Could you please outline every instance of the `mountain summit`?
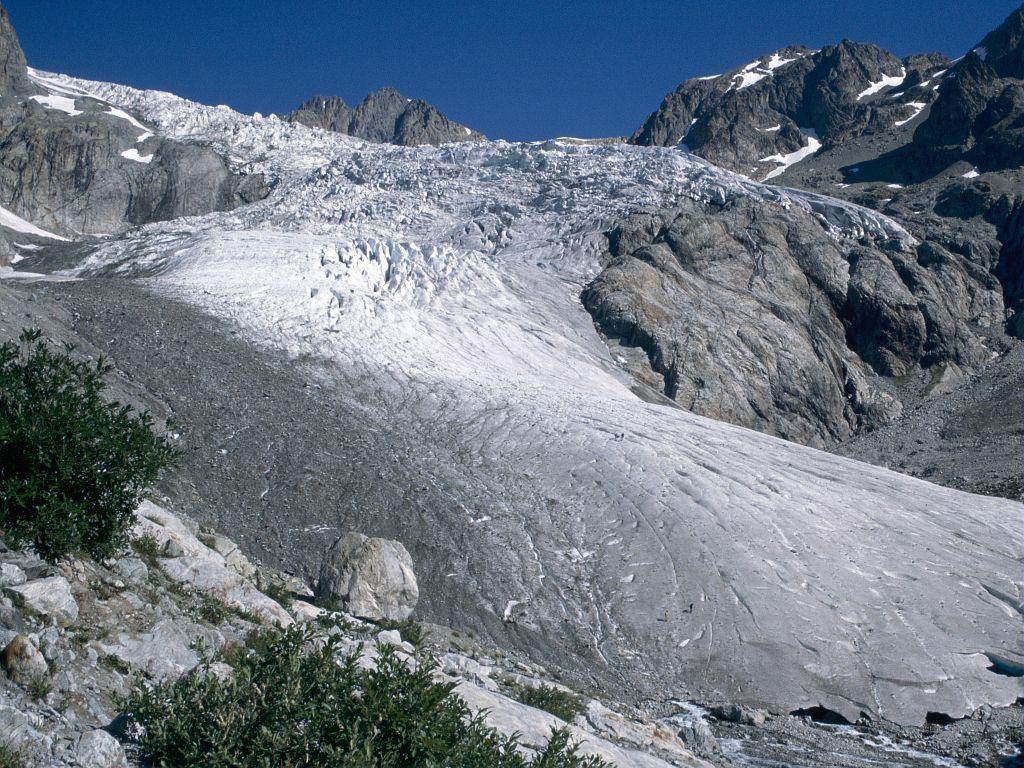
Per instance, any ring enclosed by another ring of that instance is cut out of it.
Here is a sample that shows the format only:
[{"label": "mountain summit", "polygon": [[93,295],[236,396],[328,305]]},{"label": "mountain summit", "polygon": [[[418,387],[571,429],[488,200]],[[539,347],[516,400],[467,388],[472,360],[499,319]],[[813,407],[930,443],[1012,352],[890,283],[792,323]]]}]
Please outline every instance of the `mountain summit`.
[{"label": "mountain summit", "polygon": [[309,100],[287,116],[287,120],[311,127],[342,133],[378,143],[390,143],[404,146],[435,145],[455,142],[483,140],[482,135],[449,119],[433,106],[419,99],[408,99],[393,88],[383,88],[369,94],[354,108],[349,107],[341,98],[317,96]]}]

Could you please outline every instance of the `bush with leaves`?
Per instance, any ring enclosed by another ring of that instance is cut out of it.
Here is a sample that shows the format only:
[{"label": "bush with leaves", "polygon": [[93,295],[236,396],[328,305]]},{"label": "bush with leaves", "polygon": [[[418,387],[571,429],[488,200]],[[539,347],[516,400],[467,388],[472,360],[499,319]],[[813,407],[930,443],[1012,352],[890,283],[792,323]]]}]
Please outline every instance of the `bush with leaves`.
[{"label": "bush with leaves", "polygon": [[104,360],[90,361],[73,358],[73,346],[58,352],[41,340],[39,331],[25,330],[18,341],[0,344],[0,528],[7,543],[16,547],[31,545],[42,557],[53,560],[70,553],[84,553],[100,560],[124,548],[141,492],[154,482],[159,472],[176,454],[165,438],[154,434],[151,415],[103,398],[109,366]]},{"label": "bush with leaves", "polygon": [[518,685],[512,686],[512,696],[523,704],[546,711],[570,723],[583,709],[580,699],[576,696],[553,686],[543,684],[537,687]]},{"label": "bush with leaves", "polygon": [[472,714],[450,685],[435,681],[436,662],[422,654],[411,667],[391,648],[383,647],[374,669],[361,668],[356,654],[340,655],[338,638],[316,639],[314,631],[295,626],[256,635],[245,650],[231,655],[233,675],[191,674],[177,681],[153,686],[142,681],[122,705],[137,725],[132,730],[149,765],[182,768],[298,768],[609,768],[600,758],[580,756],[565,731],[555,731],[545,749],[531,759],[521,755],[515,737],[505,737],[485,725],[482,716]]}]

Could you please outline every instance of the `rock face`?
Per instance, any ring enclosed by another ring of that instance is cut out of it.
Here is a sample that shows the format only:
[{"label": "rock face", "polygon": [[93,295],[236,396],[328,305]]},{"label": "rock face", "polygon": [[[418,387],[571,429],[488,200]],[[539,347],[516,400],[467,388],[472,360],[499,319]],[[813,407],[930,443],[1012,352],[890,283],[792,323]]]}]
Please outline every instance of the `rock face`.
[{"label": "rock face", "polygon": [[39,616],[49,622],[53,622],[61,626],[66,626],[74,622],[78,617],[78,607],[67,580],[60,576],[52,576],[26,582],[25,584],[7,587],[5,591],[11,596],[15,604],[31,614]]},{"label": "rock face", "polygon": [[[693,410],[814,445],[835,445],[904,413],[897,429],[918,439],[934,427],[935,413],[917,406],[958,388],[973,388],[990,361],[1009,352],[1024,334],[1024,209],[1021,192],[1024,145],[1020,126],[1024,112],[1024,11],[1021,7],[955,64],[934,53],[899,60],[874,46],[844,42],[815,53],[791,47],[720,76],[683,82],[632,137],[634,143],[670,146],[682,140],[694,153],[756,178],[775,177],[779,183],[842,198],[879,211],[900,222],[920,243],[901,253],[864,242],[817,247],[813,258],[794,257],[800,268],[788,280],[807,304],[782,299],[776,286],[766,304],[759,303],[766,285],[760,269],[736,269],[744,249],[776,276],[779,237],[764,239],[765,217],[748,232],[723,223],[732,235],[711,234],[702,246],[693,242],[701,223],[683,220],[687,235],[653,231],[628,266],[621,261],[621,246],[613,241],[609,266],[584,296],[604,333],[645,349],[649,370],[628,353],[630,371]],[[954,453],[914,464],[903,441],[889,432],[882,442],[857,440],[864,457],[960,487],[1020,496],[1019,470],[989,461],[989,471],[958,472]],[[715,330],[741,306],[759,311],[724,323],[734,333]],[[963,413],[962,441],[969,442],[974,416]],[[787,223],[784,250],[795,254],[792,225]],[[727,378],[711,362],[721,353],[731,372]],[[804,156],[792,155],[813,140],[821,144]],[[953,398],[958,403],[986,400],[982,394]],[[708,338],[710,350],[691,340]],[[714,216],[729,220],[727,207]],[[832,260],[839,251],[846,266]]]},{"label": "rock face", "polygon": [[6,9],[0,6],[0,96],[20,96],[36,93],[39,91],[28,78],[26,60]]},{"label": "rock face", "polygon": [[232,173],[223,158],[209,149],[166,140],[124,112],[87,93],[38,74],[31,75],[6,11],[0,6],[0,205],[40,229],[66,235],[105,235],[150,222],[231,209],[266,196],[266,187],[261,176],[242,177]]},{"label": "rock face", "polygon": [[844,41],[815,52],[796,46],[785,48],[720,76],[687,80],[666,96],[661,105],[631,137],[632,144],[670,146],[683,142],[693,152],[717,164],[759,178],[775,173],[801,149],[840,142],[854,136],[875,132],[908,116],[911,102],[922,107],[934,98],[934,92],[919,86],[947,64],[941,56],[912,57],[902,61],[877,46]]},{"label": "rock face", "polygon": [[354,108],[350,108],[341,98],[316,96],[303,104],[287,116],[287,120],[313,127],[347,134],[375,142],[412,146],[427,144],[438,145],[445,143],[483,140],[482,135],[448,119],[434,107],[424,101],[408,99],[392,88],[384,88],[371,93]]},{"label": "rock face", "polygon": [[1024,113],[1024,51],[1021,44],[1024,39],[1024,8],[1019,8],[952,67],[942,81],[942,87],[928,117],[915,132],[909,163],[918,174],[932,174],[963,158],[983,170],[999,170],[1024,165],[1024,129],[1021,124]]},{"label": "rock face", "polygon": [[336,601],[343,610],[362,619],[403,621],[410,616],[418,600],[419,594],[411,556],[401,543],[381,538],[370,538],[357,533],[349,533],[337,540],[329,551],[317,585],[317,598],[323,601]]},{"label": "rock face", "polygon": [[896,416],[902,407],[880,376],[899,377],[920,365],[931,366],[951,361],[968,368],[986,361],[987,353],[972,324],[997,322],[1002,309],[999,282],[975,269],[967,260],[934,244],[834,240],[813,216],[796,208],[785,210],[753,200],[737,200],[724,207],[691,203],[672,211],[638,215],[609,233],[610,253],[604,270],[583,292],[583,301],[605,336],[620,346],[642,348],[653,376],[640,370],[638,375],[689,410],[807,444],[825,446]]}]

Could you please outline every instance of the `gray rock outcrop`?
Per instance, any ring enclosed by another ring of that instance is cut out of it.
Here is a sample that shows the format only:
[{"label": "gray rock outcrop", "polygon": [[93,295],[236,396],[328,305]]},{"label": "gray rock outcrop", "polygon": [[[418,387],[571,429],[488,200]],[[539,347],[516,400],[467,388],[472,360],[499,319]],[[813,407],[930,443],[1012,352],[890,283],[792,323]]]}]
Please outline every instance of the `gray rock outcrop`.
[{"label": "gray rock outcrop", "polygon": [[27,72],[27,66],[23,51],[11,22],[6,8],[0,6],[0,96],[21,96],[39,92],[29,78]]},{"label": "gray rock outcrop", "polygon": [[78,765],[82,768],[127,768],[127,758],[123,748],[118,740],[105,731],[98,729],[82,733],[76,748],[76,758]]},{"label": "gray rock outcrop", "polygon": [[48,622],[52,622],[64,627],[74,622],[78,617],[79,607],[71,591],[69,582],[63,576],[51,576],[30,581],[20,585],[10,586],[5,590],[12,598],[15,604],[30,614],[38,616]]},{"label": "gray rock outcrop", "polygon": [[0,206],[44,230],[66,236],[107,235],[150,222],[231,209],[265,197],[268,191],[261,175],[243,177],[232,172],[223,158],[211,149],[166,140],[128,114],[80,90],[30,76],[21,48],[5,10],[0,6]]},{"label": "gray rock outcrop", "polygon": [[383,88],[369,94],[354,108],[350,108],[341,98],[316,96],[303,104],[287,116],[287,120],[313,127],[347,134],[370,141],[408,146],[482,140],[482,135],[449,119],[429,103],[416,99],[407,99],[393,88]]},{"label": "gray rock outcrop", "polygon": [[673,211],[640,215],[612,230],[606,269],[584,290],[583,301],[605,336],[621,346],[642,348],[650,369],[633,372],[689,410],[810,445],[827,446],[890,419],[901,411],[901,404],[879,376],[900,377],[917,367],[952,361],[968,369],[987,360],[987,351],[971,324],[997,323],[1002,310],[999,281],[975,268],[969,261],[934,244],[847,242],[833,240],[815,217],[794,207],[787,211],[752,200],[735,200],[724,206],[689,203]]},{"label": "gray rock outcrop", "polygon": [[365,619],[402,621],[410,616],[418,600],[419,594],[411,556],[400,542],[379,538],[370,538],[358,533],[349,533],[337,540],[331,548],[324,563],[316,589],[318,599],[323,602],[336,602],[340,608],[351,614]]}]

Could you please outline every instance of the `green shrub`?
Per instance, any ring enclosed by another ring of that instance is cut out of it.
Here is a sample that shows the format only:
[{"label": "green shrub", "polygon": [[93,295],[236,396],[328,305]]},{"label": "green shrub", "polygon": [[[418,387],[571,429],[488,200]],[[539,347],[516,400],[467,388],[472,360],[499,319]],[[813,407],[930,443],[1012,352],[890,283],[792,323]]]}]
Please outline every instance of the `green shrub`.
[{"label": "green shrub", "polygon": [[0,344],[0,526],[7,542],[14,546],[32,545],[41,556],[51,560],[78,551],[100,559],[112,555],[124,547],[142,491],[154,482],[159,472],[176,454],[165,438],[154,435],[151,415],[104,399],[105,377],[111,368],[105,361],[74,360],[70,346],[60,353],[39,340],[40,332],[25,330],[18,341]]},{"label": "green shrub", "polygon": [[0,768],[25,768],[25,758],[23,752],[15,745],[11,742],[3,740],[0,744]]},{"label": "green shrub", "polygon": [[417,648],[422,646],[426,638],[426,632],[423,626],[411,619],[406,619],[401,621],[385,620],[378,622],[378,626],[385,630],[397,630],[403,641],[407,642]]},{"label": "green shrub", "polygon": [[583,709],[579,698],[572,694],[552,686],[544,685],[533,687],[518,685],[513,685],[512,696],[523,704],[548,712],[570,723]]},{"label": "green shrub", "polygon": [[158,541],[152,536],[148,534],[144,534],[131,541],[131,547],[145,564],[150,567],[155,567],[157,559],[160,554],[160,546]]},{"label": "green shrub", "polygon": [[518,753],[516,741],[489,728],[452,692],[453,686],[434,681],[435,661],[423,655],[414,671],[389,648],[382,649],[375,670],[360,669],[355,654],[340,657],[337,637],[314,643],[314,631],[296,626],[266,633],[232,656],[234,674],[223,680],[213,675],[189,675],[173,683],[150,686],[141,683],[122,705],[139,727],[132,730],[149,765],[182,768],[298,768],[603,768],[606,764],[596,758],[579,756],[565,732],[555,732],[544,752],[529,760]]}]

